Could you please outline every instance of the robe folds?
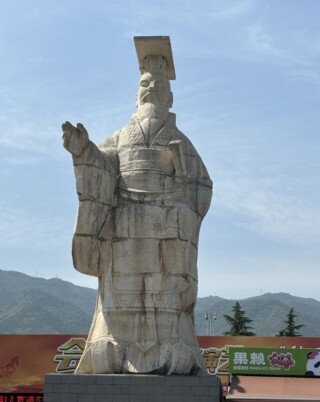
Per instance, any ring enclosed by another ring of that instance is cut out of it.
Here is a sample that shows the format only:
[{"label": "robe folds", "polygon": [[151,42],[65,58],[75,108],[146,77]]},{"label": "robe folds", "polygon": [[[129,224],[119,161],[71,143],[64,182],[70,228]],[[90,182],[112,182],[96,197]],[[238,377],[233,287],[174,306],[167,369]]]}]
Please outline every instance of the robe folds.
[{"label": "robe folds", "polygon": [[194,327],[194,308],[197,297],[197,249],[200,225],[210,205],[212,190],[212,183],[202,160],[189,140],[176,127],[174,114],[170,113],[168,120],[161,125],[151,140],[144,131],[136,114],[126,126],[109,137],[98,147],[90,141],[81,156],[73,157],[79,205],[72,250],[74,265],[79,272],[99,277],[99,287],[95,312],[86,347],[79,364],[76,373],[135,373],[176,374],[200,374],[206,371],[196,338]]}]

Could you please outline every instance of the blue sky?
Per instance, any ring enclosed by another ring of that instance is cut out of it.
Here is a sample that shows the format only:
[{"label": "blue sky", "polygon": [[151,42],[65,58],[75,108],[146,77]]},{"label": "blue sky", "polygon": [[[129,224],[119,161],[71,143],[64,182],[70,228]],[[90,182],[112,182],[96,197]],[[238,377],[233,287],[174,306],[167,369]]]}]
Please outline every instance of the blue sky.
[{"label": "blue sky", "polygon": [[267,292],[287,292],[297,296],[320,298],[318,289],[320,278],[320,171],[319,167],[320,133],[319,105],[320,97],[320,2],[316,0],[205,0],[193,1],[65,0],[12,0],[0,3],[0,181],[1,187],[0,210],[0,269],[23,271],[30,275],[48,278],[57,277],[85,286],[96,287],[97,280],[78,273],[72,268],[71,243],[77,205],[71,156],[62,148],[61,125],[64,121],[81,122],[87,127],[91,139],[98,143],[124,125],[134,111],[139,73],[133,40],[134,35],[170,35],[177,78],[172,84],[174,103],[172,110],[177,114],[177,125],[191,140],[203,158],[214,183],[213,203],[202,227],[199,250],[199,296],[216,295],[233,299],[249,297]]}]

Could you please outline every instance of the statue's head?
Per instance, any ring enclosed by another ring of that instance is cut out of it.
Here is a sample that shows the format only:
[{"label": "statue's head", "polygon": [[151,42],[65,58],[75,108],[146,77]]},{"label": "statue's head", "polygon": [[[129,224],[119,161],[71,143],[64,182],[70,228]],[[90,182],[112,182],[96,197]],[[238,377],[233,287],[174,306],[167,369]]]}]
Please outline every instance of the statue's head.
[{"label": "statue's head", "polygon": [[170,83],[167,75],[166,66],[166,59],[161,56],[147,56],[145,60],[144,70],[141,75],[137,97],[137,102],[138,114],[145,116],[150,116],[155,115],[158,117],[166,117],[173,102],[173,96],[170,87]]},{"label": "statue's head", "polygon": [[141,118],[150,117],[155,117],[164,120],[166,119],[173,102],[173,96],[170,88],[170,84],[169,80],[175,80],[175,72],[170,40],[169,36],[146,36],[142,37],[134,37],[141,75],[137,97],[137,102],[138,114]]}]

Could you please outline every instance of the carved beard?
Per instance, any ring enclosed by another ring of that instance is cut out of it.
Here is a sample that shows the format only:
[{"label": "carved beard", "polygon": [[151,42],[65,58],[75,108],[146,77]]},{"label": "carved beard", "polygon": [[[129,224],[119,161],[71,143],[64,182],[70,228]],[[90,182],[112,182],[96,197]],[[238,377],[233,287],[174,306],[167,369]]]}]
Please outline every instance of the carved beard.
[{"label": "carved beard", "polygon": [[147,102],[143,104],[139,104],[137,112],[141,121],[142,121],[147,118],[149,119],[151,118],[155,118],[164,121],[166,120],[169,113],[168,107],[167,107],[160,105],[156,105],[152,103]]}]

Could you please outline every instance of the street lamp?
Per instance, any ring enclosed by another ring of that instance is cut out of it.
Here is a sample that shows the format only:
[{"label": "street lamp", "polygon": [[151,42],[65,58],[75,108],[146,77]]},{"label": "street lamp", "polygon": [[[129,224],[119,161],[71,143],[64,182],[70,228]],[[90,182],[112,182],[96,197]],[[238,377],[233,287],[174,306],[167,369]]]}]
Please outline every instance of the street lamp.
[{"label": "street lamp", "polygon": [[208,313],[205,313],[205,319],[207,322],[207,334],[208,336],[213,335],[213,320],[216,320],[217,318],[217,313],[213,313],[212,312]]}]

